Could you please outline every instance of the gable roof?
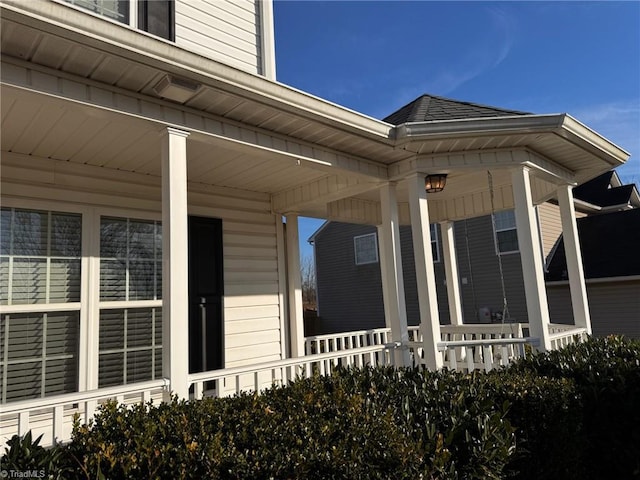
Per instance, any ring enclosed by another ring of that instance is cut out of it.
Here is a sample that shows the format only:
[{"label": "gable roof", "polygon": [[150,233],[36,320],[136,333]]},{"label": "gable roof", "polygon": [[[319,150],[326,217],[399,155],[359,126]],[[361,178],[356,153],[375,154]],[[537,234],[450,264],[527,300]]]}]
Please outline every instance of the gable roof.
[{"label": "gable roof", "polygon": [[603,208],[617,206],[624,206],[635,203],[637,195],[635,184],[620,185],[619,179],[613,177],[616,175],[614,171],[609,171],[595,178],[576,187],[573,192],[575,198]]},{"label": "gable roof", "polygon": [[[640,213],[640,209],[633,209],[589,216],[577,219],[578,233],[581,247],[585,278],[604,278],[640,275]],[[558,281],[567,279],[567,268],[563,240],[561,239],[548,267],[547,281]]]},{"label": "gable roof", "polygon": [[530,115],[529,112],[510,110],[468,102],[460,101],[432,95],[424,94],[403,107],[384,118],[383,121],[396,125],[406,123],[430,121],[455,120],[471,118],[508,116],[521,115]]}]

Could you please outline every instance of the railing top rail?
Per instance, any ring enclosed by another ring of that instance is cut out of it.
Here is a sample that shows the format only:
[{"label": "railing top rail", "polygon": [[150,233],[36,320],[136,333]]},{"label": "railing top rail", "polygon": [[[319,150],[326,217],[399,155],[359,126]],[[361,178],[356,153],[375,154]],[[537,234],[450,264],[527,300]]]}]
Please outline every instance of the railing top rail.
[{"label": "railing top rail", "polygon": [[580,327],[574,327],[576,328],[567,329],[560,332],[549,334],[549,340],[555,340],[561,338],[569,337],[575,335],[579,335],[586,334],[587,332],[586,328]]},{"label": "railing top rail", "polygon": [[244,366],[235,367],[227,369],[217,370],[192,374],[188,375],[188,382],[193,383],[201,381],[210,381],[232,376],[255,373],[279,368],[283,368],[300,365],[312,362],[317,362],[356,355],[384,351],[395,346],[392,344],[382,344],[350,349],[318,354],[313,354],[304,356]]},{"label": "railing top rail", "polygon": [[501,332],[499,331],[507,332],[515,330],[519,328],[527,328],[529,324],[519,323],[499,323],[495,324],[474,324],[452,325],[441,325],[440,329],[442,333],[472,333],[476,332],[480,333],[495,332]]},{"label": "railing top rail", "polygon": [[[499,345],[524,344],[529,343],[534,345],[538,343],[538,339],[531,337],[524,337],[522,338],[498,339],[468,340],[452,341],[446,341],[438,342],[438,350],[443,351],[448,348],[461,347],[486,346]],[[420,342],[411,342],[412,346],[421,346]]]},{"label": "railing top rail", "polygon": [[162,388],[167,388],[169,384],[168,380],[164,379],[150,381],[86,391],[65,394],[30,400],[23,400],[0,405],[0,414],[4,415],[15,413],[26,410],[33,410],[43,408],[51,408],[72,403],[77,403],[128,394],[140,392],[147,390]]},{"label": "railing top rail", "polygon": [[343,338],[352,336],[372,334],[379,333],[390,333],[390,328],[378,328],[380,329],[359,330],[355,331],[341,332],[311,336],[305,337],[305,341],[310,341],[330,339],[337,338]]}]

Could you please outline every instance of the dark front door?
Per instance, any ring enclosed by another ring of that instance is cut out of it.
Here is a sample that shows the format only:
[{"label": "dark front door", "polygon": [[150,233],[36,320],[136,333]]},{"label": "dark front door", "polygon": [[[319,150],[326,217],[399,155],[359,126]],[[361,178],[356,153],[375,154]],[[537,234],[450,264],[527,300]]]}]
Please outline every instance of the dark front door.
[{"label": "dark front door", "polygon": [[189,216],[189,372],[194,373],[223,368],[223,320],[222,315],[223,277],[222,230],[222,221],[218,219]]}]

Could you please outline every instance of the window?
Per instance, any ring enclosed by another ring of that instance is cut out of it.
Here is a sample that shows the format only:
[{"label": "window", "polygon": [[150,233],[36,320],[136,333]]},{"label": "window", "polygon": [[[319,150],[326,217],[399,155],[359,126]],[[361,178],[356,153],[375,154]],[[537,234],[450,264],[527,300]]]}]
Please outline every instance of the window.
[{"label": "window", "polygon": [[98,375],[100,388],[156,379],[162,377],[162,325],[161,308],[134,308],[132,309],[111,309],[101,310],[99,332],[99,370]]},{"label": "window", "polygon": [[130,4],[129,0],[64,0],[69,3],[81,7],[99,15],[126,24],[130,24]]},{"label": "window", "polygon": [[438,240],[437,229],[435,224],[430,224],[431,245],[432,249],[433,262],[436,263],[440,261],[439,255]]},{"label": "window", "polygon": [[48,395],[77,391],[80,309],[81,257],[82,216],[78,214],[2,207],[0,223],[0,303],[3,307],[0,323],[0,394],[2,402],[42,397]]},{"label": "window", "polygon": [[[65,0],[66,2],[77,6],[109,19],[128,25],[133,26],[156,36],[169,40],[174,40],[174,0]],[[135,18],[137,15],[137,23]]]},{"label": "window", "polygon": [[174,11],[173,0],[153,0],[149,1],[139,1],[138,28],[149,33],[168,40],[174,40]]},{"label": "window", "polygon": [[[162,327],[161,308],[162,240],[161,225],[159,221],[109,217],[102,217],[100,224],[100,275],[99,362],[98,383],[100,388],[156,379],[162,375]],[[145,302],[144,308],[140,306],[140,302]]]},{"label": "window", "polygon": [[493,219],[495,231],[496,246],[498,253],[510,253],[518,251],[518,242],[515,218],[515,214],[513,210],[507,210],[505,211],[497,212],[493,215]]},{"label": "window", "polygon": [[161,298],[162,248],[161,226],[160,222],[154,221],[132,220],[124,218],[102,217],[100,229],[100,301],[109,301],[155,300]]},{"label": "window", "polygon": [[360,265],[374,263],[378,263],[378,255],[377,236],[375,232],[370,234],[364,235],[354,237],[354,241],[355,261],[356,265]]}]

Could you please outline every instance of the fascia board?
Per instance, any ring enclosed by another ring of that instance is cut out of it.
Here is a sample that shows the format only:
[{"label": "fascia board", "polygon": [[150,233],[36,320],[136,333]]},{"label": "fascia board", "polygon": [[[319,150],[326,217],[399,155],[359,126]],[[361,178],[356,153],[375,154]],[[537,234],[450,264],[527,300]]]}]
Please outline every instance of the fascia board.
[{"label": "fascia board", "polygon": [[621,165],[629,158],[630,154],[604,137],[567,114],[524,115],[453,120],[406,123],[395,128],[395,139],[400,144],[431,139],[492,134],[532,135],[549,134],[555,134],[591,153],[603,160],[613,167]]},{"label": "fascia board", "polygon": [[158,38],[127,26],[115,23],[56,1],[28,2],[21,0],[2,0],[0,11],[2,18],[35,28],[39,30],[101,51],[128,59],[150,67],[192,78],[212,87],[286,111],[344,130],[348,130],[388,144],[393,143],[389,140],[392,125],[327,101],[283,84],[224,64],[187,51],[166,40]]}]

